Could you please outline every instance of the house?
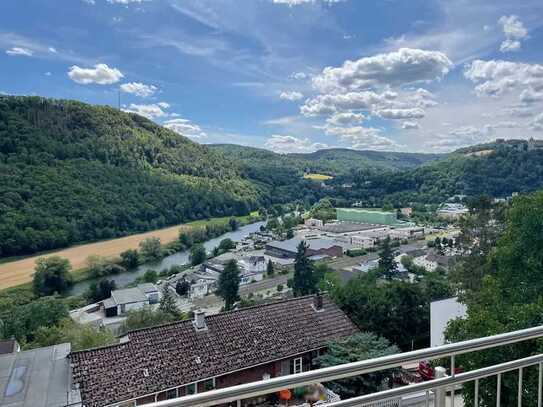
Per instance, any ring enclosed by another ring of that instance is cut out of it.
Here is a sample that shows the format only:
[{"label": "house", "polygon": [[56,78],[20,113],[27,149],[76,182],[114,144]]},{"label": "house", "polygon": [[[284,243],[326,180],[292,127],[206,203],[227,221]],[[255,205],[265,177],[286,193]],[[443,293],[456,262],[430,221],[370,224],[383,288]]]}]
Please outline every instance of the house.
[{"label": "house", "polygon": [[331,257],[341,257],[345,251],[351,248],[351,245],[335,241],[331,239],[310,239],[304,240],[297,238],[293,238],[285,241],[275,241],[267,243],[265,249],[265,254],[273,257],[282,258],[295,258],[297,253],[297,247],[303,240],[309,246],[306,252],[307,256],[324,255]]},{"label": "house", "polygon": [[305,226],[312,228],[322,228],[323,226],[323,221],[319,219],[309,218],[304,221]]},{"label": "house", "polygon": [[82,407],[80,390],[71,386],[71,373],[69,355],[71,348],[69,343],[18,352],[4,354],[0,355],[0,405],[7,407],[57,407],[61,406]]},{"label": "house", "polygon": [[421,267],[427,270],[428,271],[435,271],[438,266],[437,262],[434,261],[426,255],[414,257],[413,262],[416,266]]},{"label": "house", "polygon": [[[130,332],[118,345],[70,353],[74,383],[80,388],[83,401],[86,407],[122,406],[129,407],[206,391],[309,370],[313,358],[325,350],[328,342],[355,334],[360,331],[339,308],[327,296],[316,295],[295,298],[209,316],[200,311],[195,312],[194,320],[187,320]],[[246,406],[251,400],[241,400],[239,405]]]},{"label": "house", "polygon": [[423,237],[425,233],[425,229],[422,227],[404,227],[402,228],[398,228],[390,230],[389,235],[392,239],[411,239],[416,238]]},{"label": "house", "polygon": [[400,211],[401,214],[406,217],[411,217],[413,212],[413,208],[409,207],[403,207],[405,208],[401,208]]},{"label": "house", "polygon": [[217,278],[208,277],[210,278],[199,278],[191,283],[189,295],[191,299],[202,298],[207,295],[215,291],[217,284]]},{"label": "house", "polygon": [[469,211],[463,204],[457,203],[445,203],[438,209],[436,213],[438,217],[445,219],[451,220],[455,220],[468,213]]},{"label": "house", "polygon": [[158,289],[152,284],[141,284],[136,287],[116,290],[111,291],[111,297],[103,301],[103,305],[106,317],[113,317],[124,314],[131,310],[137,310],[142,308],[147,305],[158,303],[159,299]]},{"label": "house", "polygon": [[365,248],[365,249],[374,247],[376,242],[376,239],[368,236],[360,235],[355,235],[351,237],[351,243],[353,247],[360,248]]}]

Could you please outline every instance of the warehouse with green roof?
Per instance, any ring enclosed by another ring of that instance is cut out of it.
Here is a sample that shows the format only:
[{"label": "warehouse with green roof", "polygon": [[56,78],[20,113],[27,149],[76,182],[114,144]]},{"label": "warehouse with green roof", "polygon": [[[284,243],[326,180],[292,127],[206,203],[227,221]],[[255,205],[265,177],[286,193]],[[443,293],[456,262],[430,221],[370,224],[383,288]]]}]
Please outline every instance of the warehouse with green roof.
[{"label": "warehouse with green roof", "polygon": [[396,212],[389,212],[369,209],[349,208],[337,208],[337,220],[343,222],[362,223],[386,225],[397,225],[398,223]]}]

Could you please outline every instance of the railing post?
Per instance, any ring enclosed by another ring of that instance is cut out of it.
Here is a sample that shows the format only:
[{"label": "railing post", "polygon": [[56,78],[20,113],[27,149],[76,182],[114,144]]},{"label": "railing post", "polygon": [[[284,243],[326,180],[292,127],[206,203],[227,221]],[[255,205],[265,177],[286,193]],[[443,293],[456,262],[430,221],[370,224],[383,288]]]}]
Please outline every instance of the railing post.
[{"label": "railing post", "polygon": [[[434,407],[446,407],[446,387],[440,387],[435,389]],[[439,366],[434,369],[435,380],[436,379],[442,378],[446,376],[446,369],[443,367]]]}]

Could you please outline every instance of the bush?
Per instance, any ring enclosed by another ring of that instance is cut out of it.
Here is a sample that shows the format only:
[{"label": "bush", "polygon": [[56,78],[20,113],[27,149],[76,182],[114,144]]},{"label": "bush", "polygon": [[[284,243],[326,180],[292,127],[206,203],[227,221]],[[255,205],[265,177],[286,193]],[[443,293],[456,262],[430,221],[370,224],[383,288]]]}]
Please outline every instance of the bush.
[{"label": "bush", "polygon": [[130,249],[125,251],[120,254],[121,260],[121,265],[127,269],[130,270],[135,269],[139,264],[139,255],[137,250],[133,249]]},{"label": "bush", "polygon": [[43,296],[51,295],[56,293],[63,294],[72,286],[73,282],[72,276],[70,275],[71,267],[69,260],[56,256],[45,258],[39,258],[36,262],[36,272],[33,278],[33,288],[36,295]]}]

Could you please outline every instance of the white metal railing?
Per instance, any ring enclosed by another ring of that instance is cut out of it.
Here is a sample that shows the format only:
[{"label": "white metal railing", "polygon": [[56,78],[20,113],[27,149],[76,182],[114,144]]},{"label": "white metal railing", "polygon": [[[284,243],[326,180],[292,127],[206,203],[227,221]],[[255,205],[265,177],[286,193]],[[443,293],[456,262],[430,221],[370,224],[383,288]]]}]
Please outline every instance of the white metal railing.
[{"label": "white metal railing", "polygon": [[147,404],[146,407],[201,407],[217,405],[274,393],[286,388],[293,388],[320,382],[325,382],[385,370],[420,361],[444,358],[450,358],[451,376],[437,377],[433,380],[395,388],[327,404],[326,407],[348,407],[361,406],[381,401],[396,399],[416,393],[426,392],[426,406],[430,405],[430,391],[435,394],[435,407],[444,407],[444,400],[446,389],[451,388],[451,403],[454,407],[454,386],[469,382],[475,382],[475,407],[479,406],[479,379],[497,376],[496,403],[497,407],[501,406],[501,378],[504,373],[519,370],[519,380],[518,406],[522,407],[522,390],[523,370],[532,366],[539,366],[538,407],[542,407],[543,371],[543,354],[536,355],[467,372],[454,374],[455,356],[463,354],[543,337],[543,326],[537,327],[424,349],[335,366],[214,390],[194,395]]}]

